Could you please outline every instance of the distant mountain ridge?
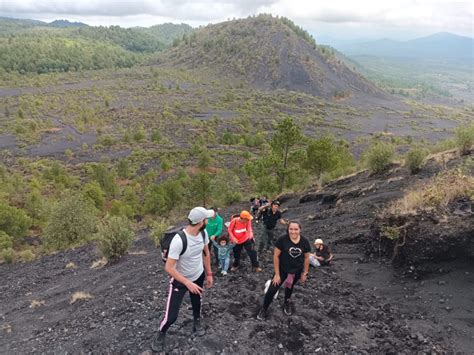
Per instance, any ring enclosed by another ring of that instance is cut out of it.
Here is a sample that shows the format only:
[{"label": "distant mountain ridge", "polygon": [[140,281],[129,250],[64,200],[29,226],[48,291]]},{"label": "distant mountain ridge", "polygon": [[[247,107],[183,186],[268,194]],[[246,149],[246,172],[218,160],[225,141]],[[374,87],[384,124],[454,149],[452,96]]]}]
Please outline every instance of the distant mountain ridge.
[{"label": "distant mountain ridge", "polygon": [[334,45],[338,50],[349,56],[368,55],[383,57],[424,58],[429,58],[438,59],[442,58],[455,59],[455,58],[462,59],[474,58],[474,39],[469,37],[461,36],[446,32],[442,32],[428,36],[406,41],[397,41],[389,39],[383,39],[359,43],[340,43]]},{"label": "distant mountain ridge", "polygon": [[79,27],[90,27],[87,24],[79,22],[71,22],[67,20],[55,20],[51,22],[48,25],[52,27],[62,28]]}]

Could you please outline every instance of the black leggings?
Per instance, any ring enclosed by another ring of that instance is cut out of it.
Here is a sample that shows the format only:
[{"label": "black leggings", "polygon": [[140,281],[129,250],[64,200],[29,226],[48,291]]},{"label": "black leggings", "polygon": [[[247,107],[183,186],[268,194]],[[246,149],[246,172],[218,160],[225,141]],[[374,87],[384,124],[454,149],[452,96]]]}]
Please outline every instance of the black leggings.
[{"label": "black leggings", "polygon": [[262,234],[260,239],[259,248],[259,253],[263,252],[264,249],[270,249],[273,247],[274,235],[275,231],[272,227],[272,229],[267,228],[264,224]]},{"label": "black leggings", "polygon": [[[179,311],[183,298],[185,294],[188,290],[186,286],[172,278],[171,277],[169,292],[164,317],[160,324],[160,331],[165,333],[172,324],[177,320]],[[201,306],[201,296],[197,294],[190,293],[190,298],[192,306],[193,312],[193,316],[195,320],[200,318]],[[205,276],[204,271],[201,276],[197,280],[193,281],[196,284],[201,287],[203,287]]]},{"label": "black leggings", "polygon": [[244,247],[248,255],[249,256],[253,267],[258,267],[259,265],[257,254],[254,247],[255,243],[253,239],[250,239],[245,242],[244,243],[235,245],[233,249],[234,259],[233,266],[236,267],[240,266],[240,262],[241,252]]},{"label": "black leggings", "polygon": [[[275,275],[272,276],[272,282],[264,297],[264,301],[263,306],[264,310],[267,310],[270,305],[272,301],[274,296],[283,284],[284,284],[288,274],[287,272],[280,270],[280,277],[281,281],[279,285],[275,286],[273,284],[273,278]],[[296,283],[300,278],[303,270],[301,270],[297,272],[296,271],[295,276],[290,288],[285,287],[285,301],[291,297],[294,287]]]}]

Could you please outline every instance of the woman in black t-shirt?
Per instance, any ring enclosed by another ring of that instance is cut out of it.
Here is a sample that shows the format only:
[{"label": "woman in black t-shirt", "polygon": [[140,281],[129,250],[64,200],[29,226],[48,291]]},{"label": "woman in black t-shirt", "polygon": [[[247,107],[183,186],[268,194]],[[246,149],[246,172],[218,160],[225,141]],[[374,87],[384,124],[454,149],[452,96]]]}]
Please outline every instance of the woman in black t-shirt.
[{"label": "woman in black t-shirt", "polygon": [[288,234],[279,238],[275,244],[273,260],[274,264],[274,273],[271,284],[265,294],[263,305],[256,319],[263,320],[266,318],[267,310],[272,301],[274,296],[278,291],[283,282],[285,286],[285,300],[283,308],[286,315],[292,315],[294,308],[289,301],[295,284],[300,278],[302,283],[306,282],[309,270],[309,257],[311,249],[309,241],[300,234],[301,230],[300,223],[291,221],[288,225]]}]

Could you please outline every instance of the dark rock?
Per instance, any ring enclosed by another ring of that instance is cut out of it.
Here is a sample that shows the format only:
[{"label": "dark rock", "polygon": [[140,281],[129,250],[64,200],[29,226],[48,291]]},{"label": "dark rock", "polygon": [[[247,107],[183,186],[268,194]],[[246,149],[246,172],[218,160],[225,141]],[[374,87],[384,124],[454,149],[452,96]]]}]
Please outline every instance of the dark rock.
[{"label": "dark rock", "polygon": [[299,203],[315,202],[319,201],[323,198],[324,194],[320,193],[310,193],[303,196],[299,199]]},{"label": "dark rock", "polygon": [[338,198],[338,194],[336,193],[332,193],[328,194],[324,194],[321,200],[321,204],[330,204],[336,202],[337,198]]}]

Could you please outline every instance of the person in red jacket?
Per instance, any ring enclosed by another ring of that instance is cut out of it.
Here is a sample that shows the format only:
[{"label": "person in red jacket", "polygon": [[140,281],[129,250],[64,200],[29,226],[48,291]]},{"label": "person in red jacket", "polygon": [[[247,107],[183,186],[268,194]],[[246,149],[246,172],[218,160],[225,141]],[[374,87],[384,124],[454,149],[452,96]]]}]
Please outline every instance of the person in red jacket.
[{"label": "person in red jacket", "polygon": [[234,262],[230,271],[236,271],[240,265],[240,258],[242,250],[244,247],[250,259],[255,272],[261,272],[262,270],[259,265],[257,254],[254,245],[255,245],[251,222],[253,218],[251,214],[248,211],[244,210],[240,214],[240,216],[232,219],[228,228],[228,232],[232,243],[236,244],[233,250],[234,256]]}]

